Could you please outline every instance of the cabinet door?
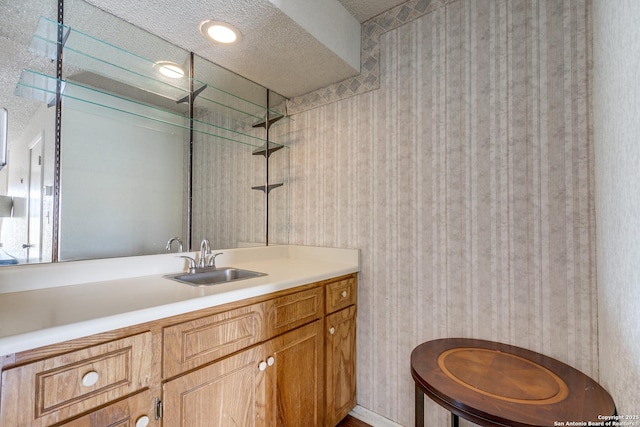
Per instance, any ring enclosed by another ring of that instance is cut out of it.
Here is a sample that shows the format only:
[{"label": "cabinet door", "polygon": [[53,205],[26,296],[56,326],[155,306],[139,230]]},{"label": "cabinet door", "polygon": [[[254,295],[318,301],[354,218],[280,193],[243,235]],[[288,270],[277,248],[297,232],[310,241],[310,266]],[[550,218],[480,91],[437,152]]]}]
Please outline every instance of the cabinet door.
[{"label": "cabinet door", "polygon": [[325,426],[332,427],[345,417],[356,404],[356,306],[352,306],[326,317],[326,391]]},{"label": "cabinet door", "polygon": [[163,387],[163,427],[254,427],[265,427],[269,425],[265,420],[265,382],[266,364],[264,356],[264,346],[257,346],[167,382]]},{"label": "cabinet door", "polygon": [[267,343],[268,382],[267,387],[268,400],[267,411],[271,426],[306,427],[321,426],[323,418],[322,406],[324,382],[323,377],[323,345],[322,322],[316,321],[305,326],[289,332],[273,339]]}]

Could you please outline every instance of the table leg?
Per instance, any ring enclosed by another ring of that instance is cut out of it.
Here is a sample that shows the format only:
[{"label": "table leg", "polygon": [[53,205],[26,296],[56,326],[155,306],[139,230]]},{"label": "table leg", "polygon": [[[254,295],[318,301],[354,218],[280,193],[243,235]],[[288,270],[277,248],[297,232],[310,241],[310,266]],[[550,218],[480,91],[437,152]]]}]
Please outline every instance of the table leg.
[{"label": "table leg", "polygon": [[459,427],[459,418],[457,414],[451,413],[451,427]]},{"label": "table leg", "polygon": [[415,386],[415,427],[424,427],[424,394],[417,384]]}]

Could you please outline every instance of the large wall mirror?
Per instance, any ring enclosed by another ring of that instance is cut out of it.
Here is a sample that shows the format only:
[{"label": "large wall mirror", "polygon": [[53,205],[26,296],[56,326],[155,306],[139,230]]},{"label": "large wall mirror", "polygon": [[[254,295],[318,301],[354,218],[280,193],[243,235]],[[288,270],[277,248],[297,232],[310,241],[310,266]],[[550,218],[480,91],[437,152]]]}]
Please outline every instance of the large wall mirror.
[{"label": "large wall mirror", "polygon": [[[287,124],[284,97],[175,46],[81,0],[64,0],[64,26],[58,25],[57,0],[20,0],[2,3],[0,34],[0,107],[8,110],[7,164],[0,173],[0,265],[19,264],[166,253],[169,239],[179,237],[184,251],[198,247],[200,240],[207,237],[214,248],[287,243],[289,218]],[[56,79],[57,45],[60,36],[64,42],[62,80]],[[60,121],[56,115],[57,93],[61,93]],[[175,252],[180,249],[177,241],[168,249]]]}]

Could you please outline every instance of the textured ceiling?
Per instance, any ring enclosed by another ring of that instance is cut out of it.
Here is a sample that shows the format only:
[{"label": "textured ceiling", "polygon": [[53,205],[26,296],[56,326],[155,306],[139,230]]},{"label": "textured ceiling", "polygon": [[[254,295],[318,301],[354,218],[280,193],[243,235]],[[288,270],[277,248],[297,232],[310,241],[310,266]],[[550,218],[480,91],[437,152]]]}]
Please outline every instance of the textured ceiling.
[{"label": "textured ceiling", "polygon": [[34,18],[43,15],[55,16],[56,7],[54,2],[44,0],[22,1],[0,1],[0,108],[7,108],[9,115],[9,125],[8,132],[10,137],[19,137],[31,118],[35,113],[39,104],[16,97],[13,93],[23,68],[27,68],[55,76],[55,66],[47,59],[29,51],[28,47],[35,28]]},{"label": "textured ceiling", "polygon": [[[123,46],[153,60],[164,58],[187,62],[185,53],[191,51],[210,61],[288,97],[304,94],[360,73],[360,72],[277,7],[269,0],[182,0],[178,2],[171,0],[86,0],[65,0],[65,23],[88,33],[103,36],[111,43]],[[56,0],[1,0],[0,8],[0,107],[7,107],[10,115],[9,131],[15,138],[25,126],[39,105],[13,95],[21,70],[28,68],[55,76],[54,64],[42,57],[29,52],[28,48],[39,16],[56,17]],[[232,46],[219,46],[206,40],[199,32],[199,23],[206,19],[224,20],[233,24],[243,33],[242,42]],[[338,0],[341,5],[358,21],[362,22],[401,3],[406,0]],[[88,2],[152,34],[147,34],[113,18],[93,20]],[[158,44],[156,35],[170,43]],[[336,0],[317,0],[331,2]]]},{"label": "textured ceiling", "polygon": [[[358,69],[354,69],[321,42],[311,35],[268,0],[209,0],[205,2],[198,0],[140,0],[133,2],[129,0],[112,0],[108,2],[97,0],[87,0],[92,4],[160,37],[186,50],[194,53],[288,97],[299,95],[360,73]],[[199,31],[200,23],[208,19],[229,22],[242,32],[242,42],[229,46],[217,45],[204,38]]]},{"label": "textured ceiling", "polygon": [[[133,2],[129,0],[85,0],[88,2],[168,41],[288,97],[300,95],[358,74],[360,69],[355,69],[278,8],[268,0],[183,0],[179,2],[172,0],[140,0]],[[232,46],[220,46],[206,40],[199,32],[200,23],[207,18],[231,23],[241,31],[243,37],[242,42]],[[358,22],[364,21],[407,0],[337,0]],[[336,0],[317,0],[328,3]]]}]

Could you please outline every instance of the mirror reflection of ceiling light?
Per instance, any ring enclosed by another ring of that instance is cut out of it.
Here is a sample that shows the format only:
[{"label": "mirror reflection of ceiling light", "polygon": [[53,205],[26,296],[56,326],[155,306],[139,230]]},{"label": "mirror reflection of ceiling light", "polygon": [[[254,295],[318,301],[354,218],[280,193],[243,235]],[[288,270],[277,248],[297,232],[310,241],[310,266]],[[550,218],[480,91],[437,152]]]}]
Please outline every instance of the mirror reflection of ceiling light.
[{"label": "mirror reflection of ceiling light", "polygon": [[200,28],[201,33],[215,42],[222,44],[235,44],[241,40],[241,33],[236,28],[229,24],[224,22],[208,20],[201,23]]},{"label": "mirror reflection of ceiling light", "polygon": [[158,72],[165,76],[169,78],[177,79],[183,77],[185,73],[183,69],[177,64],[172,62],[166,61],[156,62],[156,66],[158,67]]}]

